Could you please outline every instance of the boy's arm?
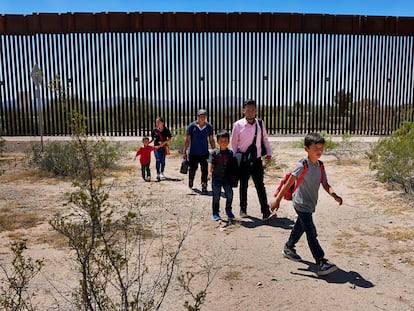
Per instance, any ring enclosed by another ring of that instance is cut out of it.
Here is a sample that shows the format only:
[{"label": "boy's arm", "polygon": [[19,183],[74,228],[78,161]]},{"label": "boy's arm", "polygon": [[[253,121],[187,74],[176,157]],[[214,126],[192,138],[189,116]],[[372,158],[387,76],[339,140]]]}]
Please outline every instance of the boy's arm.
[{"label": "boy's arm", "polygon": [[207,175],[208,180],[211,180],[213,167],[214,167],[212,163],[209,162],[208,165],[208,177]]},{"label": "boy's arm", "polygon": [[296,178],[294,175],[290,175],[289,179],[287,181],[277,195],[274,202],[271,203],[270,207],[271,211],[278,210],[280,206],[280,202],[289,188],[293,185],[296,180]]},{"label": "boy's arm", "polygon": [[215,149],[216,148],[215,139],[214,141],[214,136],[212,135],[209,136],[209,141],[211,148],[211,149]]},{"label": "boy's arm", "polygon": [[133,160],[135,160],[140,154],[141,149],[139,148],[136,152],[134,157]]},{"label": "boy's arm", "polygon": [[326,182],[326,181],[322,183],[322,185],[326,192],[334,198],[339,204],[340,205],[342,205],[343,201],[341,197],[337,195],[332,187]]}]

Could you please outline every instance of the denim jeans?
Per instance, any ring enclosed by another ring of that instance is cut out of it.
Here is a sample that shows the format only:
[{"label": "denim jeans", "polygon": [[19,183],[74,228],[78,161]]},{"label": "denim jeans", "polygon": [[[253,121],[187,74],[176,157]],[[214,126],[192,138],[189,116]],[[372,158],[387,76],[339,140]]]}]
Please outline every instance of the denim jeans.
[{"label": "denim jeans", "polygon": [[165,166],[165,160],[166,158],[164,146],[154,151],[154,153],[156,160],[156,167],[157,175],[158,175],[164,172]]},{"label": "denim jeans", "polygon": [[268,201],[263,179],[264,177],[264,170],[261,158],[257,158],[257,159],[251,168],[248,164],[242,163],[240,169],[239,193],[240,197],[240,212],[247,212],[247,196],[248,184],[250,177],[252,177],[256,190],[261,208],[262,214],[268,216],[269,213],[270,215]]},{"label": "denim jeans", "polygon": [[319,243],[317,237],[317,233],[316,228],[313,221],[312,213],[309,213],[296,211],[298,217],[292,230],[289,238],[286,243],[286,247],[293,248],[305,232],[306,234],[308,245],[315,260],[318,263],[320,259],[324,258],[324,252]]},{"label": "denim jeans", "polygon": [[229,182],[225,180],[221,180],[213,179],[212,182],[212,193],[213,191],[212,209],[213,215],[218,215],[220,210],[220,205],[221,189],[223,187],[226,200],[225,209],[227,211],[231,211],[232,209],[233,195],[233,189],[230,183],[231,182]]}]

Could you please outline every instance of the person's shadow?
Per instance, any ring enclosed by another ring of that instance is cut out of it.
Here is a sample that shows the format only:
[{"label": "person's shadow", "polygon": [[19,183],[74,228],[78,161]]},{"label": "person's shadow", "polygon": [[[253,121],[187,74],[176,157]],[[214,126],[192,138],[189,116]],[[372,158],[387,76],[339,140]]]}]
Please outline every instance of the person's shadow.
[{"label": "person's shadow", "polygon": [[207,196],[211,196],[213,195],[212,191],[208,191],[204,192],[202,190],[195,188],[192,189],[194,194],[202,195]]},{"label": "person's shadow", "polygon": [[162,180],[166,181],[179,182],[183,180],[184,179],[176,178],[168,177],[164,177]]},{"label": "person's shadow", "polygon": [[[338,270],[324,276],[317,276],[316,273],[317,269],[317,265],[308,261],[300,261],[309,266],[306,268],[299,268],[298,270],[304,272],[291,272],[291,274],[303,276],[312,278],[325,280],[327,283],[345,284],[349,283],[356,287],[367,288],[371,288],[375,286],[373,283],[361,276],[358,272],[352,271],[346,271],[338,267]],[[307,271],[313,274],[302,273]]]},{"label": "person's shadow", "polygon": [[[255,228],[261,226],[268,226],[280,228],[288,230],[292,229],[293,225],[294,225],[294,221],[288,218],[284,217],[277,218],[270,220],[263,220],[259,218],[251,216],[247,216],[247,217],[241,219],[240,223],[242,227],[249,228]],[[249,221],[245,220],[249,219]]]}]

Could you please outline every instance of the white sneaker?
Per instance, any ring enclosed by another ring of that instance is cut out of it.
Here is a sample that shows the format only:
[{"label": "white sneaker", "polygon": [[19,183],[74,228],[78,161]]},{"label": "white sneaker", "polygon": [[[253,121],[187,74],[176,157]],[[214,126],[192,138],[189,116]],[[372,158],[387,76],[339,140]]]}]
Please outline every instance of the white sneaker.
[{"label": "white sneaker", "polygon": [[166,177],[164,175],[162,171],[160,174],[160,178],[163,179]]}]

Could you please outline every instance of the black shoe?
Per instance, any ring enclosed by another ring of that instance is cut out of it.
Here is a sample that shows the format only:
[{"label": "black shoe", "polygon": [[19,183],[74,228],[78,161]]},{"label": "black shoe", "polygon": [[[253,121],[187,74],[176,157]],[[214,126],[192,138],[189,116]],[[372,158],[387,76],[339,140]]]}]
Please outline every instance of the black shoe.
[{"label": "black shoe", "polygon": [[293,261],[302,261],[302,259],[296,252],[295,248],[290,248],[285,245],[282,254],[283,252],[284,257],[285,257]]},{"label": "black shoe", "polygon": [[274,212],[270,214],[269,215],[266,219],[264,215],[263,217],[263,221],[270,221],[276,219],[277,219],[277,214],[278,213]]},{"label": "black shoe", "polygon": [[234,213],[233,215],[232,210],[226,210],[226,214],[228,218],[228,220],[234,220],[235,218]]},{"label": "black shoe", "polygon": [[271,214],[270,210],[268,205],[265,210],[266,211],[262,213],[263,217],[262,219],[265,220],[269,220],[267,219],[271,216],[272,212]]},{"label": "black shoe", "polygon": [[272,214],[270,212],[266,212],[266,213],[261,214],[263,215],[262,219],[265,220]]},{"label": "black shoe", "polygon": [[326,259],[321,259],[318,265],[318,269],[316,272],[318,276],[321,276],[329,274],[337,270],[338,269],[336,265],[331,263]]},{"label": "black shoe", "polygon": [[203,193],[201,194],[207,194],[208,192],[206,187],[203,187],[201,192]]}]

